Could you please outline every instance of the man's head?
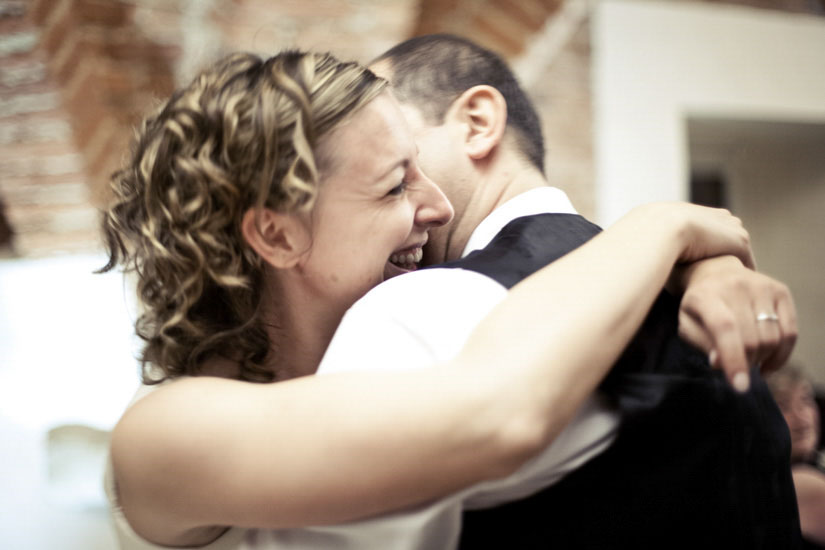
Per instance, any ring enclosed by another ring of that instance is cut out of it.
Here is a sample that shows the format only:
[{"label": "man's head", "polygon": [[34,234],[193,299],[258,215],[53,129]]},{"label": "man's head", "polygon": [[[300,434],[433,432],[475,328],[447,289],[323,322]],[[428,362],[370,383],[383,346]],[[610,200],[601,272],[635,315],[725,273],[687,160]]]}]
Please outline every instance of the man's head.
[{"label": "man's head", "polygon": [[449,108],[460,95],[474,86],[488,85],[498,90],[506,101],[507,127],[514,133],[518,148],[527,160],[540,172],[544,173],[544,144],[539,118],[532,103],[520,86],[506,62],[493,52],[461,37],[444,34],[435,34],[412,38],[393,47],[373,61],[372,66],[388,66],[392,77],[391,81],[397,98],[402,102],[418,109],[425,121],[431,125],[441,125]]},{"label": "man's head", "polygon": [[434,263],[458,257],[471,233],[484,217],[504,200],[526,189],[524,184],[528,179],[532,186],[544,184],[543,173],[544,148],[540,122],[532,103],[523,91],[505,62],[496,54],[468,40],[450,35],[428,35],[408,40],[394,47],[376,59],[370,66],[376,73],[390,81],[416,138],[420,153],[419,159],[422,169],[441,187],[454,206],[456,215],[452,225],[431,231],[430,246],[425,251],[424,263]]}]

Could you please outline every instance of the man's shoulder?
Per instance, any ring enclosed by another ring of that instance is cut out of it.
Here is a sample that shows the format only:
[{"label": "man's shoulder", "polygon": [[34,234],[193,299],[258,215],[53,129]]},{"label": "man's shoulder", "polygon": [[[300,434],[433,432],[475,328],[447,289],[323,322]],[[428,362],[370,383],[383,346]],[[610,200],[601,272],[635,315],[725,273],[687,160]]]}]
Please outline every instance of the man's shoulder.
[{"label": "man's shoulder", "polygon": [[537,213],[518,217],[510,220],[490,241],[484,248],[475,250],[462,258],[445,264],[451,267],[457,267],[481,273],[495,280],[505,287],[510,288],[539,269],[549,264],[583,244],[596,235],[601,229],[578,214],[564,213]]}]

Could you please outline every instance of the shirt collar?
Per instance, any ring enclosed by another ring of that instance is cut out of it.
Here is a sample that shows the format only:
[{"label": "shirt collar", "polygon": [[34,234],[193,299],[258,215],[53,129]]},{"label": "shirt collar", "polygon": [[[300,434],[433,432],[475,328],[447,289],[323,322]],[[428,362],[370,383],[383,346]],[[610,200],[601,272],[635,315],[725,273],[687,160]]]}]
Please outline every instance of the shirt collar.
[{"label": "shirt collar", "polygon": [[558,188],[547,186],[532,189],[516,196],[502,204],[481,221],[471,235],[462,253],[462,257],[477,249],[481,249],[488,245],[497,234],[511,221],[520,217],[545,213],[561,213],[576,214],[576,211],[566,194]]}]

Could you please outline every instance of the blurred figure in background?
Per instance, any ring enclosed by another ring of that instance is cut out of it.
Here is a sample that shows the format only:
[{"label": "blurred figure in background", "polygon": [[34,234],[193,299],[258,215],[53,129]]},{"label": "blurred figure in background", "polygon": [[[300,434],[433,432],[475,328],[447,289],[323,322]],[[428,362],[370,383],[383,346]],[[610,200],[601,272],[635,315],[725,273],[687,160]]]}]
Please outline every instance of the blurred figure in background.
[{"label": "blurred figure in background", "polygon": [[802,531],[807,547],[816,549],[825,548],[825,455],[821,448],[821,416],[813,385],[798,366],[790,365],[768,377],[768,382],[775,399],[781,410],[790,430],[792,473],[797,495]]}]

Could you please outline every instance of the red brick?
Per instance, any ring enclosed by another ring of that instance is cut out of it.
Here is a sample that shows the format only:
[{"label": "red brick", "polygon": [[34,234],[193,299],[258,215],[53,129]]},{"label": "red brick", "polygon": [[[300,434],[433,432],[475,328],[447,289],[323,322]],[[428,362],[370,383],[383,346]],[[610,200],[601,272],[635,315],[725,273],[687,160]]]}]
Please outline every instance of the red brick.
[{"label": "red brick", "polygon": [[505,31],[500,23],[496,18],[492,17],[488,14],[478,15],[472,22],[471,27],[471,36],[489,48],[506,57],[510,57],[521,52],[525,47],[524,36],[514,37]]},{"label": "red brick", "polygon": [[348,2],[343,2],[339,0],[284,0],[274,3],[269,0],[247,0],[243,2],[236,2],[237,6],[229,6],[222,11],[226,11],[230,14],[240,11],[250,22],[254,21],[259,22],[288,17],[305,18],[316,21],[320,18],[334,18],[345,17],[353,13],[353,6]]},{"label": "red brick", "polygon": [[450,16],[459,11],[460,0],[420,0],[419,5],[419,12],[416,26],[414,31],[414,35],[429,34],[446,30],[445,26]]},{"label": "red brick", "polygon": [[75,153],[76,149],[71,142],[63,141],[48,141],[44,142],[32,143],[33,142],[5,144],[0,145],[0,150],[4,159],[21,159],[31,157],[43,157],[51,155],[62,155]]},{"label": "red brick", "polygon": [[549,12],[553,12],[560,8],[563,4],[565,0],[538,0]]},{"label": "red brick", "polygon": [[54,0],[27,0],[27,9],[26,18],[34,24],[39,25],[43,24],[54,7]]},{"label": "red brick", "polygon": [[0,186],[0,190],[4,190],[8,188],[12,188],[29,185],[50,185],[59,186],[63,184],[72,184],[80,182],[86,183],[87,178],[84,173],[66,173],[68,174],[50,175],[27,174],[19,176],[3,178],[2,184]]},{"label": "red brick", "polygon": [[[31,63],[16,67],[12,67],[0,61],[0,73],[4,73],[3,82],[0,82],[0,91],[6,98],[12,95],[25,94],[36,94],[45,92],[53,89],[53,85],[48,79],[48,72],[45,66],[41,66]],[[19,82],[12,82],[7,86],[5,80],[11,80],[11,75],[16,72],[20,72]]]},{"label": "red brick", "polygon": [[49,56],[54,55],[66,39],[69,32],[73,30],[75,22],[71,12],[70,0],[59,0],[54,3],[53,7],[50,11],[47,19],[43,24],[40,44]]},{"label": "red brick", "polygon": [[2,17],[0,20],[0,35],[6,35],[16,33],[24,32],[32,30],[33,26],[32,22],[27,17]]},{"label": "red brick", "polygon": [[128,128],[110,121],[99,126],[96,134],[83,151],[88,160],[87,169],[90,177],[107,179],[110,173],[119,162],[121,157],[127,149],[130,133]]},{"label": "red brick", "polygon": [[503,13],[507,13],[512,18],[529,30],[528,34],[538,31],[543,27],[547,19],[551,14],[553,10],[548,10],[547,6],[539,0],[496,0],[493,2]]},{"label": "red brick", "polygon": [[128,3],[118,0],[76,0],[74,8],[79,19],[85,23],[89,23],[109,27],[115,27],[124,26],[132,20],[133,13],[135,8],[134,4]]},{"label": "red brick", "polygon": [[50,56],[50,67],[51,73],[56,81],[62,85],[66,85],[71,79],[73,73],[81,63],[85,62],[86,58],[86,50],[84,47],[81,33],[75,31],[67,34],[66,38],[61,44],[59,49]]}]

